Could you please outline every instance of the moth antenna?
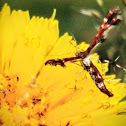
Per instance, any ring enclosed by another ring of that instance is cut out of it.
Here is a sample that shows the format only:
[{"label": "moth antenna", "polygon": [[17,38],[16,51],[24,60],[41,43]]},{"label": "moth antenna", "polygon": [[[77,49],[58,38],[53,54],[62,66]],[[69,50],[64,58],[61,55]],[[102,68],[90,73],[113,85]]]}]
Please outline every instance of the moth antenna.
[{"label": "moth antenna", "polygon": [[116,64],[116,68],[117,67],[124,70],[125,72],[126,70],[126,68],[123,67],[118,64]]},{"label": "moth antenna", "polygon": [[114,60],[116,61],[121,57],[119,56]]},{"label": "moth antenna", "polygon": [[116,62],[120,57],[119,55],[114,61],[104,60],[101,58],[101,60],[100,58],[101,62],[105,62],[111,64],[113,67],[114,73],[116,71],[115,68],[115,66],[120,69],[124,69],[122,70],[126,71],[126,68],[123,67],[118,64],[116,64]]}]

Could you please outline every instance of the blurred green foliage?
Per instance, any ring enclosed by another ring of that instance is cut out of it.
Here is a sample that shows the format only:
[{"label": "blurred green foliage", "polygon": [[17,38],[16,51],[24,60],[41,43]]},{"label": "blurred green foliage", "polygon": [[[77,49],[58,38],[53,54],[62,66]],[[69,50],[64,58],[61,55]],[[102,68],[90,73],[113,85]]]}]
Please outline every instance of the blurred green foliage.
[{"label": "blurred green foliage", "polygon": [[[102,20],[110,8],[114,7],[115,6],[119,6],[122,12],[123,21],[119,25],[109,32],[109,34],[105,43],[101,44],[99,48],[95,49],[95,52],[99,53],[99,54],[102,58],[107,59],[113,61],[115,60],[117,56],[120,56],[119,60],[116,62],[120,65],[126,68],[126,17],[126,7],[124,3],[126,3],[125,1],[121,0],[4,0],[0,2],[0,8],[2,8],[4,4],[4,3],[8,3],[12,10],[14,9],[19,10],[17,9],[25,10],[29,10],[30,16],[32,17],[33,15],[42,17],[41,16],[49,18],[52,14],[53,13],[53,9],[56,8],[57,12],[56,17],[59,21],[60,35],[62,35],[66,32],[72,33],[76,39],[78,43],[84,41],[88,43],[90,43],[97,31],[96,27],[100,26]],[[97,18],[96,16],[90,16],[84,15],[80,13],[79,12],[80,9],[94,9],[100,13],[101,14],[101,18]],[[117,78],[121,78],[123,80],[122,81],[126,82],[126,72],[121,69],[117,68],[116,67],[116,71],[113,71],[113,67],[111,66],[110,65],[110,70],[108,74],[113,73],[117,74]],[[103,2],[102,6],[99,5],[97,1]]]}]

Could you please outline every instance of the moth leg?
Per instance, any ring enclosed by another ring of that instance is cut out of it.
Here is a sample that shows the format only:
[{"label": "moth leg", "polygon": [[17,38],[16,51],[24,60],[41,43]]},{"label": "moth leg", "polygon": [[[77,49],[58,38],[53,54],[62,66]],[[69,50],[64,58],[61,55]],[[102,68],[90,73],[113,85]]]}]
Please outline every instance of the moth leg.
[{"label": "moth leg", "polygon": [[75,85],[74,89],[76,90],[77,89],[76,85],[77,81],[77,78],[78,74],[84,71],[84,69],[81,70],[76,73],[75,81]]},{"label": "moth leg", "polygon": [[[104,73],[104,70],[105,70],[102,64],[102,61],[99,58],[96,58],[95,56],[90,56],[91,58],[94,58],[94,60],[92,62],[94,63],[95,61],[98,61],[101,64],[101,68],[102,68],[102,73]],[[104,74],[103,75],[104,75]]]}]

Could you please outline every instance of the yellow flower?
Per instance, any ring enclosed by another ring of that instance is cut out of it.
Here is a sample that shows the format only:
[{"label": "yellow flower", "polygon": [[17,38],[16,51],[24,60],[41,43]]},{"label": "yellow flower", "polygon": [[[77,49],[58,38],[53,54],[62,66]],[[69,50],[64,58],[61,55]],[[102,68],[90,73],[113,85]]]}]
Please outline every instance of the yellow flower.
[{"label": "yellow flower", "polygon": [[[102,74],[104,78],[110,80],[109,82],[105,81],[107,88],[113,92],[114,97],[110,98],[106,95],[100,92],[95,85],[89,74],[85,70],[77,76],[77,81],[76,83],[78,90],[74,91],[75,82],[76,74],[82,67],[73,63],[66,63],[65,69],[60,66],[51,66],[49,65],[45,66],[44,64],[48,59],[68,57],[74,56],[76,49],[73,45],[76,45],[76,42],[71,39],[73,38],[66,33],[63,36],[59,37],[58,21],[54,20],[56,11],[56,9],[50,19],[41,18],[37,17],[33,17],[30,19],[28,11],[24,12],[20,10],[10,12],[10,8],[6,3],[5,5],[0,13],[0,125],[7,126],[102,126],[107,126],[122,126],[126,125],[125,118],[126,120],[126,115],[122,114],[126,112],[126,101],[119,101],[124,97],[126,93],[126,84],[118,82],[120,80],[114,79],[115,75],[107,76],[105,74],[108,69],[108,64],[101,64],[96,61],[95,65],[99,70]],[[77,49],[81,50],[81,49],[85,50],[88,46],[87,44],[83,43],[79,45],[78,44]],[[94,54],[95,57],[98,57],[97,54]],[[104,69],[103,71],[102,66]]]}]

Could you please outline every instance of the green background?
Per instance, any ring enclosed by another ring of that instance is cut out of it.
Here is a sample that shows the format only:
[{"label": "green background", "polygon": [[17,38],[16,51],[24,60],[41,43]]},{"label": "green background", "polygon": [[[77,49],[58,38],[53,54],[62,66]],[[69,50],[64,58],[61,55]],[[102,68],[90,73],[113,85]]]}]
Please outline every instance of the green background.
[{"label": "green background", "polygon": [[[102,0],[103,4],[101,7],[96,0],[4,0],[0,2],[0,9],[3,7],[4,3],[8,3],[12,10],[14,9],[19,10],[17,9],[25,10],[29,10],[30,16],[32,17],[33,15],[37,16],[50,18],[53,12],[53,9],[56,8],[57,12],[56,17],[59,21],[60,35],[63,35],[65,32],[72,33],[76,39],[78,43],[84,41],[89,44],[97,32],[96,27],[101,25],[102,20],[110,8],[114,7],[115,6],[119,6],[122,12],[123,21],[117,26],[109,32],[106,42],[102,44],[96,49],[93,51],[99,53],[100,57],[107,60],[111,61],[115,60],[117,56],[120,56],[119,60],[116,63],[126,68],[126,17],[126,10],[125,1],[121,0]],[[123,70],[115,67],[116,71],[113,70],[113,66],[111,65],[110,64],[108,74],[116,74],[117,78],[121,78],[122,82],[126,82],[126,72]],[[96,16],[92,16],[92,17],[84,15],[80,13],[79,12],[80,9],[94,9],[98,11],[102,15],[101,19],[97,18]]]}]

